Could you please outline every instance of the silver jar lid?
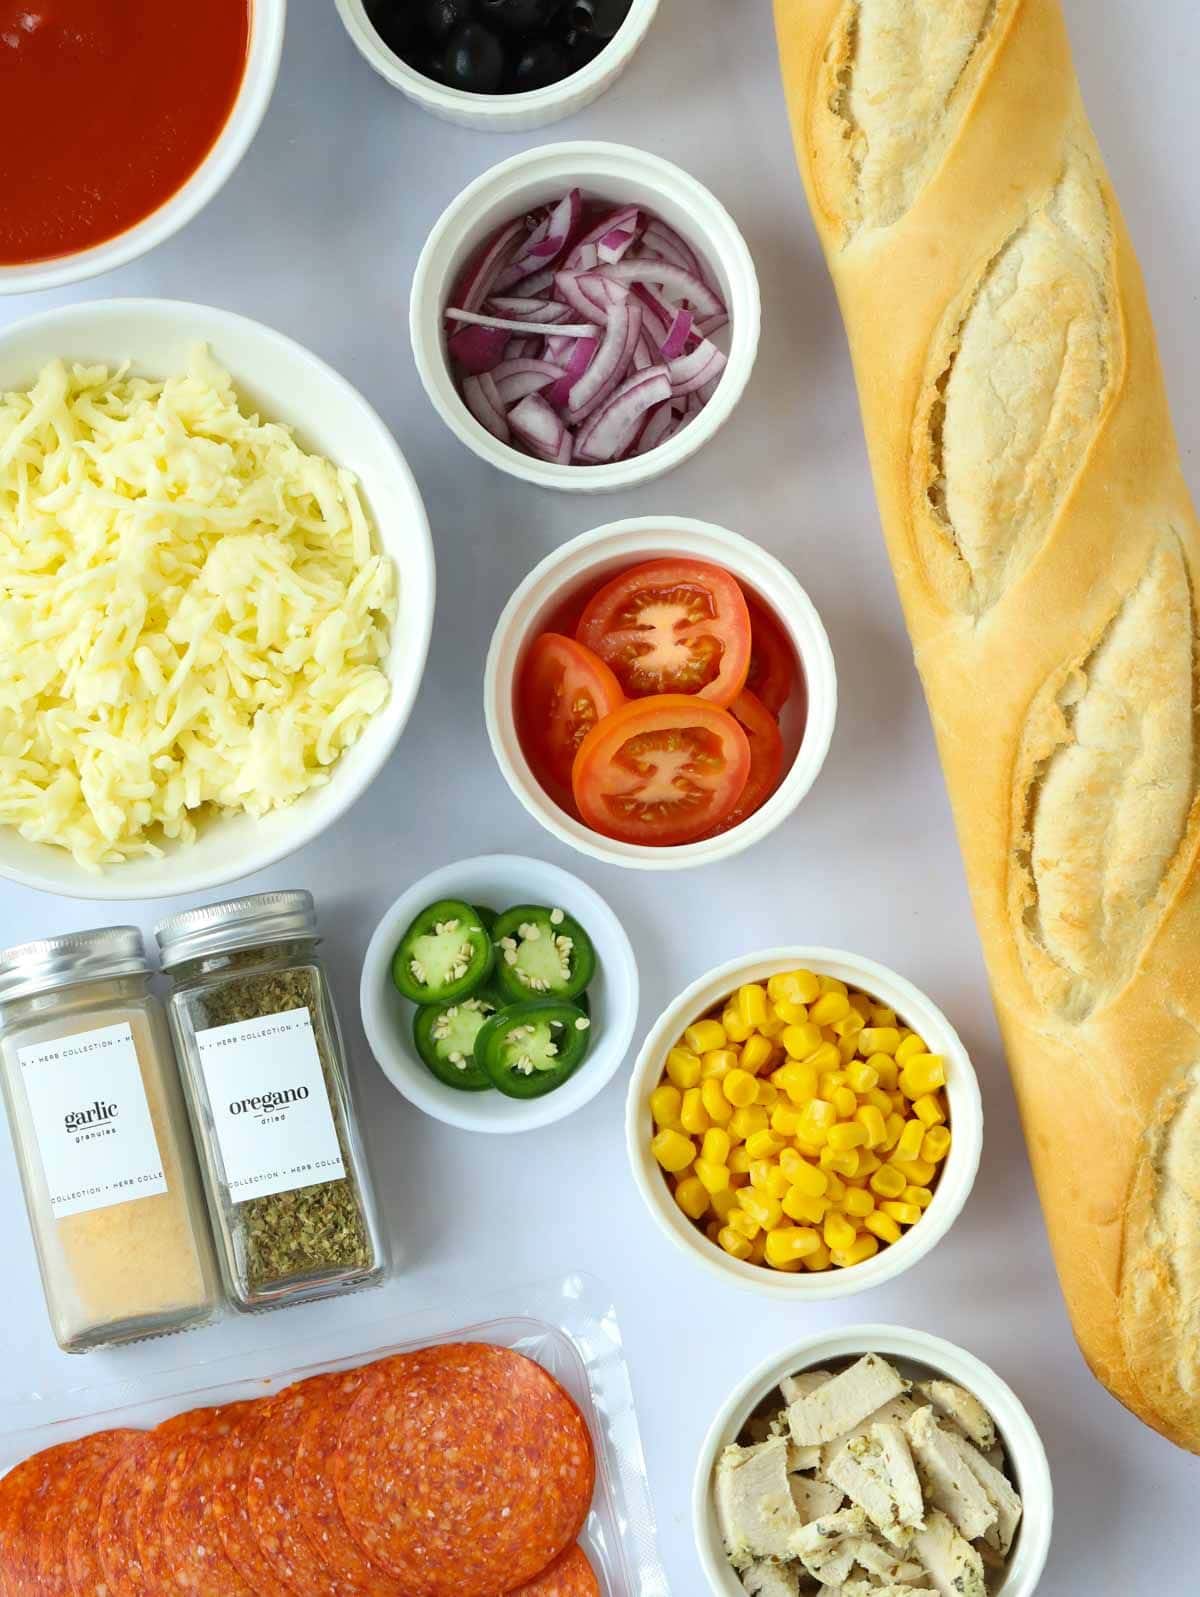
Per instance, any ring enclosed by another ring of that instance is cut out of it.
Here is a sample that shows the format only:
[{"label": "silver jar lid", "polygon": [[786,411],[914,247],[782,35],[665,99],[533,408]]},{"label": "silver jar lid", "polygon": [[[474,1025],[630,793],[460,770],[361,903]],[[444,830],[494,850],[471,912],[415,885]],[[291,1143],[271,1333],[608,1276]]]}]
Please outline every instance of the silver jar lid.
[{"label": "silver jar lid", "polygon": [[130,926],[117,926],[32,941],[0,950],[0,1002],[50,991],[75,984],[149,973],[151,968],[140,929]]},{"label": "silver jar lid", "polygon": [[304,889],[248,895],[177,914],[161,922],[154,930],[164,970],[189,961],[229,951],[284,941],[312,938],[318,934],[313,896]]}]

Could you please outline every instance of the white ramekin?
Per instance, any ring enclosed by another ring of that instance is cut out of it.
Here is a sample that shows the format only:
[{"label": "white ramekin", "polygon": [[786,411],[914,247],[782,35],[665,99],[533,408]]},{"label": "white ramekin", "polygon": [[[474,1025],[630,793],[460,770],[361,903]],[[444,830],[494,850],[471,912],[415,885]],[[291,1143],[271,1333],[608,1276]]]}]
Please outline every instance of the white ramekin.
[{"label": "white ramekin", "polygon": [[[543,487],[586,493],[625,489],[660,477],[691,457],[711,439],[733,412],[751,375],[759,345],[761,310],[757,275],[745,240],[729,213],[709,190],[675,165],[636,148],[606,143],[582,142],[550,145],[520,154],[490,169],[459,195],[435,225],[418,262],[411,293],[410,330],[417,368],[433,405],[458,438],[484,460],[504,472]],[[446,351],[442,316],[460,272],[479,246],[505,223],[564,194],[577,185],[587,198],[644,206],[681,233],[712,269],[730,313],[729,362],[709,403],[689,425],[648,454],[599,466],[566,466],[540,461],[498,441],[472,416],[457,390]]]},{"label": "white ramekin", "polygon": [[[496,855],[457,860],[413,884],[389,909],[374,932],[364,960],[360,986],[362,1020],[374,1056],[392,1085],[418,1109],[450,1125],[472,1132],[508,1134],[538,1129],[559,1121],[587,1104],[608,1084],[628,1053],[638,1011],[639,985],[636,961],[626,932],[608,904],[583,881],[548,862],[518,856]],[[588,991],[594,1034],[591,1049],[577,1070],[561,1087],[541,1098],[516,1101],[497,1092],[461,1093],[439,1081],[419,1059],[412,1037],[413,1006],[401,997],[391,979],[391,960],[401,937],[418,914],[430,904],[449,896],[501,912],[519,903],[561,907],[586,929],[596,952],[596,974]]]},{"label": "white ramekin", "polygon": [[1053,1526],[1053,1487],[1045,1449],[1032,1419],[1012,1389],[987,1365],[957,1345],[926,1332],[893,1325],[856,1325],[822,1333],[767,1361],[741,1384],[716,1416],[700,1451],[693,1486],[693,1522],[700,1561],[716,1597],[745,1597],[744,1588],[725,1557],[712,1494],[713,1471],[723,1448],[734,1442],[757,1407],[784,1377],[874,1352],[894,1360],[908,1378],[946,1377],[975,1394],[994,1417],[1023,1506],[1021,1523],[1002,1582],[991,1590],[992,1597],[1032,1597],[1047,1562]]},{"label": "white ramekin", "polygon": [[[542,560],[516,589],[496,624],[485,667],[484,690],[486,724],[493,751],[508,784],[523,805],[554,836],[601,862],[648,870],[678,870],[731,858],[770,833],[791,814],[815,782],[828,753],[836,717],[837,687],[833,655],[819,614],[792,573],[759,545],[720,526],[678,517],[641,517],[608,524],[569,541]],[[802,737],[784,710],[782,726],[791,763],[778,789],[757,813],[719,837],[675,847],[635,845],[604,837],[564,812],[542,788],[521,749],[514,714],[514,689],[523,655],[565,600],[626,568],[654,558],[672,555],[699,559],[725,567],[775,614],[802,664],[809,703]]]},{"label": "white ramekin", "polygon": [[253,0],[246,68],[237,97],[224,128],[203,162],[175,194],[148,216],[115,237],[83,251],[25,265],[0,265],[0,294],[22,294],[81,281],[129,263],[168,239],[201,211],[221,189],[242,160],[263,119],[277,79],[285,30],[287,0]]},{"label": "white ramekin", "polygon": [[391,432],[366,400],[338,373],[298,343],[263,324],[222,309],[166,300],[119,299],[66,304],[0,330],[0,392],[28,387],[51,359],[117,368],[127,361],[138,375],[162,378],[184,371],[192,347],[203,342],[231,375],[239,397],[265,418],[293,426],[305,446],[355,473],[383,550],[394,561],[398,582],[397,616],[384,669],[390,679],[390,697],[332,769],[327,784],[260,818],[242,814],[216,817],[190,846],[168,846],[161,858],[141,857],[91,873],[63,850],[22,838],[13,828],[0,827],[0,875],[33,888],[77,898],[113,900],[148,899],[206,891],[266,868],[314,840],[365,792],[393,752],[415,702],[428,651],[435,604],[434,556],[428,521],[416,482]]},{"label": "white ramekin", "polygon": [[379,75],[432,115],[477,131],[522,132],[548,125],[575,114],[604,93],[625,71],[642,43],[657,12],[659,0],[632,0],[629,13],[618,33],[594,60],[567,78],[538,90],[517,94],[475,94],[437,83],[407,64],[385,44],[369,20],[364,0],[336,0],[338,14],[360,54]]},{"label": "white ramekin", "polygon": [[[944,1013],[908,980],[870,959],[836,950],[799,946],[774,949],[731,961],[693,982],[666,1010],[649,1033],[636,1062],[628,1091],[626,1117],[627,1150],[636,1183],[656,1223],[677,1246],[724,1281],[760,1294],[797,1303],[854,1296],[899,1277],[932,1251],[960,1215],[974,1184],[982,1149],[983,1109],[976,1075],[965,1047]],[[680,1211],[650,1147],[654,1132],[649,1099],[662,1077],[668,1053],[688,1025],[711,1010],[738,987],[797,967],[834,977],[882,1001],[925,1039],[932,1052],[947,1056],[947,1095],[953,1140],[935,1188],[933,1200],[921,1219],[896,1242],[862,1263],[841,1271],[785,1273],[734,1258],[714,1243]]]}]

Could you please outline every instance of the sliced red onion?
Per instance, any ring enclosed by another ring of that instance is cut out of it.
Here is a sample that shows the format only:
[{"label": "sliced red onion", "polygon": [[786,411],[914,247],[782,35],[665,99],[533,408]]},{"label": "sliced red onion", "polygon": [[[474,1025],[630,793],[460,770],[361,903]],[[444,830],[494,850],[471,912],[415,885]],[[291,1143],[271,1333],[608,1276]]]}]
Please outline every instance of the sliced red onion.
[{"label": "sliced red onion", "polygon": [[640,455],[648,453],[669,438],[676,429],[677,420],[669,401],[660,404],[649,412],[634,450],[635,454]]},{"label": "sliced red onion", "polygon": [[[514,359],[505,361],[490,373],[502,405],[506,408],[514,404],[529,394],[543,390],[560,378],[562,374],[557,367],[548,362],[529,359]],[[581,341],[576,341],[575,347],[582,347]]]},{"label": "sliced red onion", "polygon": [[508,412],[508,423],[516,437],[537,457],[549,461],[557,460],[562,449],[564,439],[568,436],[563,422],[558,414],[540,394],[529,394]]},{"label": "sliced red onion", "polygon": [[[545,340],[545,346],[542,358],[565,370],[569,364],[575,350],[582,341],[548,336]],[[593,342],[595,342],[595,330],[593,330]]]},{"label": "sliced red onion", "polygon": [[699,321],[695,325],[695,330],[698,335],[705,338],[710,338],[717,332],[722,330],[729,325],[730,318],[726,312],[722,312]]},{"label": "sliced red onion", "polygon": [[489,371],[504,359],[509,341],[509,334],[505,331],[479,325],[462,326],[448,341],[448,350],[454,361],[466,372],[473,375]]},{"label": "sliced red onion", "polygon": [[671,262],[663,260],[628,258],[604,269],[610,280],[628,284],[643,282],[655,283],[672,291],[680,298],[685,300],[702,316],[715,315],[724,311],[725,307],[715,293],[695,274]]},{"label": "sliced red onion", "polygon": [[616,459],[633,443],[647,410],[670,399],[670,378],[665,367],[660,366],[635,374],[619,386],[595,412],[576,437],[574,454],[577,459],[603,464]]},{"label": "sliced red onion", "polygon": [[594,338],[590,340],[577,340],[573,342],[571,354],[566,368],[558,378],[547,396],[549,403],[561,410],[565,410],[569,404],[571,390],[588,369],[600,346],[599,340]]},{"label": "sliced red onion", "polygon": [[673,395],[689,395],[720,378],[728,358],[713,344],[705,339],[690,353],[668,363]]},{"label": "sliced red onion", "polygon": [[601,218],[591,230],[582,236],[569,252],[564,263],[567,270],[587,269],[597,264],[599,243],[605,235],[615,230],[630,230],[637,234],[640,227],[640,212],[636,206],[617,208]]},{"label": "sliced red onion", "polygon": [[476,376],[469,376],[462,382],[462,394],[470,412],[489,432],[501,442],[506,444],[510,442],[510,431],[494,381],[487,373]]},{"label": "sliced red onion", "polygon": [[578,188],[573,188],[532,232],[497,278],[496,287],[499,292],[516,285],[524,278],[542,270],[559,256],[578,227],[582,211],[582,194]]},{"label": "sliced red onion", "polygon": [[638,337],[633,358],[633,367],[638,370],[644,370],[658,364],[648,339],[644,331]]},{"label": "sliced red onion", "polygon": [[506,360],[515,360],[535,358],[544,340],[537,336],[515,336],[510,338],[505,353]]},{"label": "sliced red onion", "polygon": [[590,275],[564,271],[555,274],[555,290],[560,299],[568,305],[574,312],[597,325],[603,325],[606,319],[606,309],[583,289],[581,278]]},{"label": "sliced red onion", "polygon": [[477,310],[491,293],[495,281],[524,230],[524,218],[519,218],[499,231],[489,245],[484,249],[457,286],[454,299],[463,309],[470,311]]},{"label": "sliced red onion", "polygon": [[565,304],[538,298],[494,296],[488,302],[488,313],[533,324],[550,324],[568,321],[571,309]]},{"label": "sliced red onion", "polygon": [[631,364],[637,341],[641,334],[641,307],[635,300],[629,299],[612,307],[604,337],[589,367],[570,392],[567,409],[568,420],[578,424],[617,387]]},{"label": "sliced red onion", "polygon": [[632,228],[617,227],[609,230],[595,246],[599,263],[614,264],[621,260],[635,241],[636,233]]},{"label": "sliced red onion", "polygon": [[652,218],[647,224],[643,237],[646,250],[680,266],[694,275],[704,277],[700,262],[695,253],[678,232],[658,218]]},{"label": "sliced red onion", "polygon": [[663,360],[669,363],[678,360],[684,353],[693,325],[693,317],[691,312],[683,309],[677,311],[667,336],[661,345],[660,352]]},{"label": "sliced red onion", "polygon": [[[449,320],[526,335],[531,327],[529,322],[512,319],[492,317],[453,308],[444,313]],[[565,325],[554,324],[555,335],[562,337],[594,337],[594,327],[590,325]]]}]

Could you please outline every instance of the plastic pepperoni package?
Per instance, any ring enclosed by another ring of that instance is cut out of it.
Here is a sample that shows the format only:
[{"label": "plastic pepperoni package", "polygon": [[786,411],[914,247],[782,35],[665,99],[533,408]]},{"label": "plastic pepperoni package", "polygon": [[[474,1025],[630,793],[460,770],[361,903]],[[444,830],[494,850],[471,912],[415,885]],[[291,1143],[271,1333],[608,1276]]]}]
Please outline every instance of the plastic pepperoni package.
[{"label": "plastic pepperoni package", "polygon": [[[0,1455],[0,1525],[21,1534],[0,1538],[0,1556],[17,1558],[21,1580],[62,1571],[56,1590],[92,1589],[92,1563],[133,1577],[129,1593],[142,1593],[146,1575],[169,1572],[186,1589],[239,1597],[248,1592],[433,1597],[668,1597],[617,1316],[605,1290],[590,1277],[572,1276],[559,1283],[505,1291],[490,1299],[391,1316],[312,1339],[73,1393],[55,1402],[42,1396],[5,1412]],[[72,1510],[44,1523],[36,1505],[60,1497]]]}]

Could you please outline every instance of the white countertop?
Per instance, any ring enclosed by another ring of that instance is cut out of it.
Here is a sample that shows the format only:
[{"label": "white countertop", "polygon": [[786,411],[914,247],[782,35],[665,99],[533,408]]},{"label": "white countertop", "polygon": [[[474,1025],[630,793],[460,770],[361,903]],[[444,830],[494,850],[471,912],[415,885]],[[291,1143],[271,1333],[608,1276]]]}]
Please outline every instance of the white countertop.
[{"label": "white countertop", "polygon": [[[1091,1591],[1181,1597],[1196,1578],[1173,1533],[1195,1514],[1200,1467],[1128,1416],[1089,1376],[1068,1329],[1026,1160],[932,740],[878,529],[843,334],[792,161],[766,0],[669,0],[633,68],[606,98],[561,127],[516,137],[471,134],[430,120],[374,75],[351,48],[329,0],[293,0],[281,82],[261,133],[234,179],[203,215],[148,259],[75,290],[0,302],[0,325],[70,298],[141,294],[210,301],[267,321],[309,345],[356,383],[394,429],[426,495],[439,561],[438,625],[423,692],[397,755],[356,810],[308,850],[243,887],[306,886],[317,896],[387,1219],[408,1260],[384,1298],[374,1293],[77,1361],[59,1353],[50,1338],[8,1139],[0,1137],[0,1252],[6,1267],[1,1403],[256,1349],[418,1305],[585,1270],[608,1284],[624,1330],[667,1572],[679,1597],[704,1590],[690,1530],[689,1491],[696,1448],[716,1408],[749,1367],[818,1328],[862,1320],[905,1322],[952,1338],[995,1366],[1026,1402],[1046,1441],[1057,1490],[1058,1525],[1043,1597]],[[541,855],[580,872],[624,918],[640,962],[644,1003],[638,1037],[677,990],[719,960],[791,940],[855,948],[904,972],[946,1008],[975,1057],[989,1121],[976,1193],[950,1237],[911,1275],[866,1297],[801,1312],[725,1288],[675,1252],[650,1223],[627,1171],[622,1131],[624,1072],[594,1103],[566,1123],[519,1141],[458,1134],[409,1110],[374,1066],[357,1021],[358,964],[376,918],[416,875],[462,854],[502,849]],[[745,532],[792,565],[823,615],[839,665],[843,706],[828,767],[796,817],[747,856],[702,872],[659,877],[597,866],[548,838],[508,792],[487,748],[480,703],[483,656],[494,620],[514,583],[555,543],[610,518],[656,512],[700,515]],[[732,208],[756,256],[764,297],[764,347],[751,389],[727,430],[701,458],[646,490],[599,501],[540,493],[493,473],[452,439],[419,389],[406,334],[406,297],[416,253],[444,204],[485,167],[522,147],[573,136],[637,142],[686,166]],[[1200,198],[1195,167],[1200,138],[1200,14],[1190,0],[1067,0],[1086,96],[1148,275],[1188,472],[1200,490]],[[173,904],[107,907],[0,889],[0,943],[133,918],[146,929]]]}]

